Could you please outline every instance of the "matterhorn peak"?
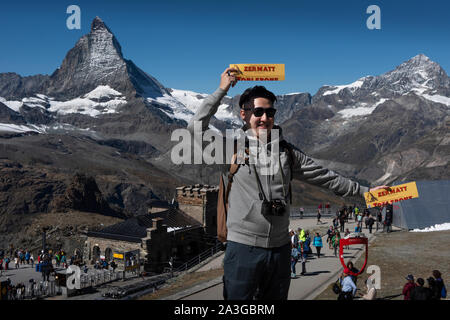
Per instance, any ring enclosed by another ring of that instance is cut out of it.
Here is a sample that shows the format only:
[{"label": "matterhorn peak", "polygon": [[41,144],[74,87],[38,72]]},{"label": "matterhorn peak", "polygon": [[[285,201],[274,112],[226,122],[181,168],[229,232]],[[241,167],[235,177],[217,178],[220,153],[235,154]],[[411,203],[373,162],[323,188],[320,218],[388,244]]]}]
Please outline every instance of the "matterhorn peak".
[{"label": "matterhorn peak", "polygon": [[108,28],[100,17],[96,16],[92,22],[91,25],[91,32],[93,32],[97,30],[107,30],[110,32],[109,28]]}]

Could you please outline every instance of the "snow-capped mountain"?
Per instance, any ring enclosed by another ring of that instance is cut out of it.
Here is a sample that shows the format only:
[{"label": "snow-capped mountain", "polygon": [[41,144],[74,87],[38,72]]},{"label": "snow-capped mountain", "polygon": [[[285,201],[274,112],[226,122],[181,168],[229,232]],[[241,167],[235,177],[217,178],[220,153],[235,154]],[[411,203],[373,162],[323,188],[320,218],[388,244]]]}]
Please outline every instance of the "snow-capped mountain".
[{"label": "snow-capped mountain", "polygon": [[448,103],[450,83],[449,78],[446,73],[439,64],[430,60],[427,56],[420,54],[403,63],[393,70],[379,76],[366,76],[361,78],[350,84],[335,86],[322,86],[312,100],[313,103],[324,105],[325,104],[340,114],[343,118],[347,118],[362,116],[366,116],[372,113],[378,106],[391,99],[397,98],[405,94],[414,93],[434,102],[439,102]]},{"label": "snow-capped mountain", "polygon": [[[166,88],[156,79],[139,68],[130,60],[124,59],[120,44],[111,31],[100,18],[96,17],[92,23],[90,32],[81,38],[66,55],[60,67],[51,75],[40,75],[25,77],[12,73],[0,73],[0,132],[43,134],[77,132],[99,140],[118,139],[122,147],[129,143],[127,150],[135,148],[138,140],[139,150],[157,150],[163,154],[170,150],[170,133],[177,128],[184,127],[209,93],[198,93],[186,90]],[[389,154],[434,141],[442,147],[431,153],[430,148],[421,146],[416,161],[410,162],[416,164],[425,155],[429,155],[429,160],[422,161],[429,169],[448,165],[448,153],[442,151],[448,143],[447,137],[443,140],[437,135],[445,131],[450,105],[450,81],[445,71],[436,63],[423,54],[419,54],[390,71],[378,76],[365,76],[347,85],[323,86],[313,97],[308,93],[297,93],[278,95],[276,105],[277,111],[276,122],[282,125],[285,135],[299,147],[325,161],[332,161],[337,169],[354,168],[348,173],[363,179],[380,181],[401,175],[415,166],[398,165],[385,157]],[[241,126],[238,103],[239,96],[231,97],[225,96],[210,125],[220,130]],[[362,161],[372,161],[372,169],[366,172],[362,169]]]},{"label": "snow-capped mountain", "polygon": [[426,55],[419,54],[390,71],[378,76],[365,76],[347,85],[323,86],[312,98],[312,104],[295,114],[284,125],[288,137],[298,145],[303,146],[304,150],[323,160],[328,166],[364,180],[382,183],[407,178],[434,178],[448,176],[450,134],[448,128],[450,117],[450,79],[439,64],[430,60]]}]

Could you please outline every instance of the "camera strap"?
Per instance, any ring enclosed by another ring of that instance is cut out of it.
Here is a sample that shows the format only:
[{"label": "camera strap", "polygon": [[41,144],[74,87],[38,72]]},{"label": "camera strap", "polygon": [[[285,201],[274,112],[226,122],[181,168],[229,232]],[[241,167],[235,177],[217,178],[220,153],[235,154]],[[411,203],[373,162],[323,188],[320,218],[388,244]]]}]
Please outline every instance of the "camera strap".
[{"label": "camera strap", "polygon": [[257,172],[257,169],[254,163],[253,166],[253,167],[255,174],[258,186],[259,192],[259,196],[260,200],[268,201],[267,200],[267,199],[264,192],[259,176]]}]

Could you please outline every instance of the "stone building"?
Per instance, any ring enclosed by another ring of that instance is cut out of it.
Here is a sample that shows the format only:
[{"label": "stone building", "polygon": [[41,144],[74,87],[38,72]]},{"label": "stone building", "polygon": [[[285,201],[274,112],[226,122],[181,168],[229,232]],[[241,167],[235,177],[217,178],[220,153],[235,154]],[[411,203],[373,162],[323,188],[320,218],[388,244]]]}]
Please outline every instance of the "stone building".
[{"label": "stone building", "polygon": [[213,236],[217,236],[217,221],[216,217],[217,209],[218,186],[210,186],[197,184],[193,186],[184,186],[176,188],[176,200],[180,210],[192,217],[202,225],[208,235]]},{"label": "stone building", "polygon": [[138,252],[138,256],[146,271],[157,272],[162,272],[164,268],[169,266],[168,261],[173,258],[175,268],[216,244],[216,207],[218,188],[200,185],[186,186],[177,188],[176,202],[170,206],[167,202],[153,201],[150,206],[147,214],[136,216],[98,231],[92,231],[88,232],[83,256],[91,263],[103,258],[109,261],[113,260],[119,265],[124,264],[123,258],[116,258],[128,252]]}]

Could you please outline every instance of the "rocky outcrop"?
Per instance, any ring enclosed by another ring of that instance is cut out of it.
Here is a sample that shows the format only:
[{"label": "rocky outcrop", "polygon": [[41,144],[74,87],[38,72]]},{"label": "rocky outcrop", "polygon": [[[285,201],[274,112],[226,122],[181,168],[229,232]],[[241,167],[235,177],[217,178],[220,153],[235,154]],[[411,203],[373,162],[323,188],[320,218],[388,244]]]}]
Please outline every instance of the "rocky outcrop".
[{"label": "rocky outcrop", "polygon": [[55,198],[53,205],[53,210],[55,211],[62,212],[72,210],[99,213],[106,215],[118,217],[125,217],[124,215],[112,209],[104,198],[98,187],[94,178],[77,172],[63,194]]}]

